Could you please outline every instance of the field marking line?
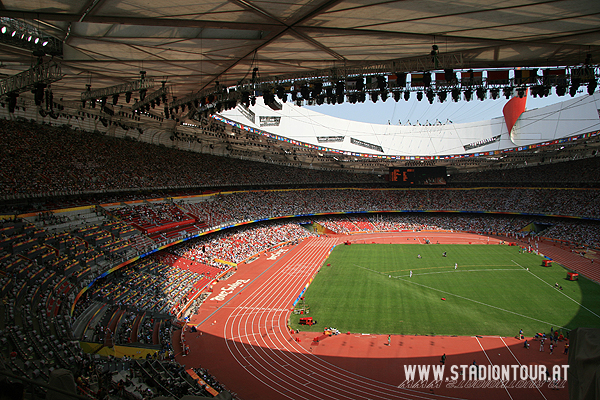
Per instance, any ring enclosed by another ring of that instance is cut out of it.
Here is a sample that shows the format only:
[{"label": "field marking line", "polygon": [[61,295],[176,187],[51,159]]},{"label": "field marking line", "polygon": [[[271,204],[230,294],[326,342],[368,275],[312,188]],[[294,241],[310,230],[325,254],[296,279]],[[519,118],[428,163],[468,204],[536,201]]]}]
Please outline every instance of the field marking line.
[{"label": "field marking line", "polygon": [[[453,273],[466,272],[476,272],[499,271],[525,271],[517,268],[509,268],[501,269],[503,268],[489,269],[462,269],[452,269],[448,271],[431,272],[423,273],[413,273],[414,276],[426,275],[431,274]],[[409,271],[411,269],[393,271],[385,272],[375,270],[355,264],[354,266],[373,272],[384,275],[387,274],[389,275],[390,272]],[[400,278],[403,276],[393,276],[393,278]],[[445,268],[450,268],[449,266]]]},{"label": "field marking line", "polygon": [[[574,299],[567,295],[562,291],[558,290],[558,292],[577,304],[578,305],[586,310],[598,318],[600,318],[600,315],[597,314]],[[556,290],[551,284],[545,281],[529,270],[526,271],[550,287]],[[522,266],[515,261],[511,260],[514,263],[525,270]]]},{"label": "field marking line", "polygon": [[[462,265],[461,268],[482,267],[507,267],[511,265],[486,265],[480,264],[482,265]],[[438,269],[443,268],[450,268],[454,269],[454,265],[451,265],[447,266],[441,266],[435,267],[419,268],[418,270]],[[394,270],[390,271],[382,272],[388,274],[394,272],[410,271],[410,268],[407,269]],[[513,269],[517,269],[515,268],[510,268]]]},{"label": "field marking line", "polygon": [[[227,306],[232,300],[242,293],[256,281],[268,271],[272,269],[276,264],[282,264],[286,267],[286,262],[280,263],[280,260],[285,258],[282,257],[277,260],[274,260],[267,268],[246,284],[238,291],[228,298],[221,306],[217,308],[209,315],[203,320],[199,322],[196,326],[200,326],[201,325],[208,320],[215,314],[223,308]],[[301,242],[291,246],[293,247],[289,250],[294,250],[303,243]],[[253,287],[254,291],[260,289],[264,283],[257,288]],[[299,250],[303,250],[302,246]],[[228,320],[231,315],[226,318]],[[308,246],[303,246],[308,248]],[[296,254],[293,255],[296,257]]]},{"label": "field marking line", "polygon": [[[383,393],[387,395],[386,399],[428,399],[426,400],[440,399],[459,400],[458,397],[439,395],[430,395],[434,397],[430,397],[415,389],[403,388],[398,394],[398,389],[396,385],[392,385],[394,390],[394,391]],[[363,386],[366,382],[373,386],[374,384],[368,382],[374,382],[381,385],[381,382],[377,382],[372,379],[366,378],[363,376],[344,370],[344,373],[348,374],[353,377],[357,377],[357,379],[361,379]],[[335,369],[341,368],[326,361],[315,354],[310,353],[305,356],[310,356],[317,357],[320,363],[331,366]],[[379,395],[371,398],[381,398]],[[294,342],[293,345],[301,346]],[[384,389],[380,385],[380,390]],[[372,334],[366,334],[370,336]]]},{"label": "field marking line", "polygon": [[[419,286],[442,293],[448,295],[453,296],[485,306],[516,315],[522,317],[553,326],[556,325],[557,327],[566,329],[566,327],[551,323],[541,320],[519,313],[488,304],[456,294],[415,282],[411,278],[407,279],[402,277],[395,277],[393,278]],[[383,275],[381,272],[357,265],[354,265],[360,268]]]},{"label": "field marking line", "polygon": [[[507,344],[506,343],[502,337],[499,337],[505,346],[520,366],[523,366]],[[536,388],[541,395],[545,400],[547,400],[547,399],[540,389],[536,384],[535,386]]]},{"label": "field marking line", "polygon": [[253,307],[243,306],[241,307],[236,307],[239,309],[243,309],[253,311],[261,311],[280,312],[286,312],[289,310],[286,308],[280,308],[260,307]]},{"label": "field marking line", "polygon": [[514,268],[510,268],[502,269],[498,268],[496,269],[480,269],[464,270],[466,269],[460,270],[456,270],[452,269],[451,271],[427,272],[428,273],[413,273],[414,277],[415,276],[434,274],[451,273],[472,272],[479,272],[500,271],[522,271],[519,269]]},{"label": "field marking line", "polygon": [[[475,335],[475,338],[477,341],[480,347],[487,359],[490,364],[491,365],[493,366],[494,365],[491,361],[490,359],[478,338]],[[513,399],[508,389],[504,383],[504,381],[501,381],[504,388],[511,400],[513,400]]]}]

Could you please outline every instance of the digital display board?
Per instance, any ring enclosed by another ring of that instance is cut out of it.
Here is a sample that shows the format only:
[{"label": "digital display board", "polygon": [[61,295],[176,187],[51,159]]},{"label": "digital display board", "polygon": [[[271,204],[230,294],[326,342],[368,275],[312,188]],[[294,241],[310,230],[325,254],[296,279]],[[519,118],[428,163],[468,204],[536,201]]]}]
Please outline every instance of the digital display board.
[{"label": "digital display board", "polygon": [[446,175],[447,177],[446,167],[441,166],[439,167],[390,167],[389,172],[389,181],[401,186],[446,185]]}]

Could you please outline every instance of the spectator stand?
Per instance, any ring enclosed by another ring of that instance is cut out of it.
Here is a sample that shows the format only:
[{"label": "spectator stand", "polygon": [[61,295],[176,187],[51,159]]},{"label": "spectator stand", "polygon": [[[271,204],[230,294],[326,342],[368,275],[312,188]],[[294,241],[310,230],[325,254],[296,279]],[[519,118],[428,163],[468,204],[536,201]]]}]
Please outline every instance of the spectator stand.
[{"label": "spectator stand", "polygon": [[321,234],[345,234],[349,233],[348,229],[344,226],[339,224],[334,220],[329,220],[328,219],[319,221],[318,225],[315,229],[315,231]]},{"label": "spectator stand", "polygon": [[[385,224],[393,230],[410,227],[415,230],[428,230],[443,229],[498,233],[516,231],[530,223],[532,218],[537,219],[537,217],[502,217],[467,215],[441,215],[431,214],[426,216],[415,214],[396,214],[383,216],[378,223]],[[13,286],[16,290],[15,298],[23,304],[38,295],[41,290],[36,287],[47,278],[40,274],[40,269],[33,266],[28,266],[23,275],[19,276],[24,271],[15,268],[11,271],[17,274]],[[263,236],[264,231],[276,232],[279,222],[270,224],[268,229],[261,230],[260,224],[249,225],[250,229],[244,230],[243,236],[234,230],[221,233],[225,236],[230,235],[236,240],[242,238],[242,242],[250,251],[256,248],[257,243],[262,243],[265,237]],[[44,360],[40,354],[44,352],[43,348],[38,350],[32,343],[32,335],[21,329],[18,333],[30,338],[25,342],[28,346],[21,349],[26,355],[26,361]],[[172,271],[173,266],[163,265],[150,257],[147,257],[140,261],[148,262],[144,266],[148,271],[152,270],[169,276],[178,276],[181,272]],[[127,302],[130,298],[128,293],[116,291],[108,293],[116,302],[120,301]],[[140,276],[131,274],[123,274],[123,278],[131,279],[132,286],[138,286]],[[30,322],[25,318],[18,321],[30,331],[35,325],[35,318]],[[35,314],[34,306],[39,308],[39,304],[34,301],[30,309],[23,305],[25,312],[30,315]],[[67,355],[62,353],[55,356],[58,362],[69,362]],[[577,224],[591,224],[592,228],[597,230],[597,223],[586,221],[572,221]],[[7,260],[12,260],[12,255],[22,262],[27,262],[23,258],[10,254],[4,254]],[[101,326],[112,325],[111,318],[107,316],[107,320],[102,320]],[[157,325],[154,322],[151,326],[153,344]],[[114,307],[108,314],[113,317],[116,311]],[[147,304],[162,306],[161,303],[151,302]],[[37,279],[29,282],[30,274]],[[336,217],[321,217],[334,220]],[[271,243],[272,237],[268,236],[268,242]],[[35,236],[35,230],[29,233]],[[158,327],[160,333],[161,326],[160,321]],[[147,276],[145,281],[150,281]],[[30,286],[36,288],[31,290]],[[19,234],[15,230],[15,235]],[[170,251],[175,249],[170,247]],[[104,337],[106,341],[106,331]],[[231,243],[227,241],[223,243]]]},{"label": "spectator stand", "polygon": [[193,284],[193,289],[184,296],[183,302],[179,304],[180,309],[177,313],[177,317],[181,317],[203,292],[209,288],[215,281],[221,279],[231,268],[235,268],[236,264],[232,263],[222,262],[224,264],[228,265],[227,269],[223,269],[208,265],[165,251],[154,254],[153,257],[161,262],[179,269],[183,271],[190,271],[197,275],[200,279]]},{"label": "spectator stand", "polygon": [[[263,163],[170,149],[141,142],[132,142],[118,138],[87,132],[40,125],[23,121],[5,121],[0,131],[0,144],[11,151],[4,154],[4,161],[0,174],[12,178],[6,180],[3,192],[5,198],[18,198],[39,195],[62,195],[86,193],[103,193],[117,190],[126,191],[132,188],[156,188],[215,187],[231,185],[244,185],[251,181],[257,184],[321,184],[327,182],[376,182],[382,180],[375,175],[347,173],[336,171],[315,171],[277,165],[276,167]],[[77,202],[54,201],[54,208],[71,207]]]},{"label": "spectator stand", "polygon": [[[10,270],[11,277],[5,276],[3,290],[7,292],[14,288],[17,301],[21,302],[30,295],[29,286],[44,282],[46,272],[57,272],[52,266],[44,265],[45,272],[34,264],[51,264],[51,261],[42,259],[55,251],[44,246],[54,247],[47,243],[42,231],[25,223],[18,227],[9,227],[2,239],[4,247],[12,252],[16,249],[18,254],[4,253],[3,257],[16,256],[9,262],[16,263]],[[369,217],[372,224],[383,230],[419,230],[444,229],[499,233],[518,230],[530,222],[545,217],[510,217],[447,215],[431,214],[424,216],[417,213],[405,213],[377,219]],[[327,198],[329,209],[338,209],[342,203],[341,199],[349,193],[356,194],[348,208],[360,210],[377,204],[383,209],[393,209],[398,205],[409,205],[422,200],[433,210],[456,207],[455,201],[448,196],[461,193],[454,190],[442,191],[438,190],[424,191],[417,193],[397,191],[386,197],[377,191],[364,191],[322,190],[322,195]],[[265,232],[277,225],[261,230],[260,224],[253,224],[242,230],[227,230],[219,234],[204,237],[205,243],[209,243],[214,256],[210,260],[222,260],[235,263],[246,260],[258,251],[262,251],[259,244],[264,243],[270,245],[280,237],[265,236]],[[267,215],[262,208],[258,210],[243,208],[253,206],[252,200],[257,199],[268,202],[278,215],[285,215],[289,208],[288,200],[296,201],[309,191],[288,191],[274,195],[269,192],[251,193],[239,192],[214,200],[211,206],[224,207],[216,203],[222,201],[228,206],[242,203],[240,214],[263,216],[273,215],[272,209]],[[544,235],[557,238],[580,237],[589,243],[597,242],[598,223],[593,221],[569,221],[553,218],[553,225]],[[461,207],[469,209],[503,209],[497,198],[485,197],[485,192],[474,188],[459,195],[466,201]],[[79,261],[80,251],[95,246],[72,236],[67,238],[57,238],[57,242],[64,239],[70,244],[64,249],[68,260]],[[541,192],[536,189],[506,189],[510,196],[524,195],[533,202]],[[115,301],[129,302],[134,298],[132,292],[111,293]],[[180,303],[169,304],[154,300],[143,303],[147,307],[181,307]],[[74,284],[80,278],[82,284],[88,276],[80,274],[87,268],[79,268],[77,273],[72,275]],[[572,191],[578,195],[587,196],[593,200],[595,191]],[[556,208],[577,211],[579,206],[560,204]],[[311,204],[313,198],[307,197],[303,207]],[[328,217],[330,222],[340,226],[333,217]],[[146,281],[155,283],[157,279],[145,277]],[[555,191],[558,198],[565,191]],[[518,207],[523,207],[526,203],[521,200]],[[171,271],[171,276],[182,274]],[[34,358],[37,353],[33,347]],[[183,276],[182,281],[189,277]],[[494,188],[488,193],[494,193]],[[25,281],[25,276],[31,280]],[[190,291],[193,296],[197,293]]]},{"label": "spectator stand", "polygon": [[[60,271],[49,270],[28,260],[20,254],[10,254],[3,250],[0,254],[0,261],[4,268],[0,276],[2,287],[10,302],[2,305],[3,310],[2,327],[0,331],[0,342],[7,359],[11,360],[11,369],[14,374],[37,380],[41,383],[48,381],[49,372],[56,366],[74,370],[80,393],[96,392],[100,384],[95,373],[96,368],[111,368],[112,363],[103,356],[92,363],[90,355],[82,352],[80,346],[72,347],[71,319],[65,316],[68,304],[67,299],[74,300],[73,290],[86,282],[82,281],[74,285],[75,280],[71,280]],[[91,330],[96,340],[105,342],[110,346],[114,338],[109,332],[114,330],[117,334],[126,313],[122,308],[81,299],[80,305],[85,309],[76,313],[84,323],[79,329],[80,333]],[[152,332],[153,337],[169,336],[169,326],[164,320],[154,324]],[[69,235],[52,236],[57,242],[63,239],[73,242],[73,255],[79,254],[79,239]],[[181,391],[190,392],[192,383],[180,378]],[[109,348],[98,344],[88,350],[100,357],[101,351]],[[16,229],[14,225],[4,231],[18,235],[23,225]],[[36,244],[30,248],[24,247],[19,249],[32,257],[31,251],[36,249]],[[88,361],[94,370],[83,374],[84,367]],[[35,231],[29,231],[31,236],[36,237]],[[70,260],[70,255],[64,254]],[[64,253],[68,247],[64,246]]]},{"label": "spectator stand", "polygon": [[76,369],[81,367],[82,354],[79,349],[69,345],[72,338],[67,329],[68,325],[61,314],[62,304],[70,290],[70,284],[65,277],[61,277],[54,271],[49,271],[34,263],[29,265],[27,276],[21,276],[22,269],[16,269],[16,265],[10,263],[19,256],[3,253],[1,258],[8,268],[3,271],[13,284],[8,287],[11,295],[6,297],[8,302],[1,305],[3,314],[0,341],[4,355],[10,363],[10,370],[14,373],[42,383],[47,382],[50,371],[57,367]]},{"label": "spectator stand", "polygon": [[349,215],[347,218],[352,223],[358,228],[358,232],[373,232],[377,231],[376,227],[375,226],[369,217]]},{"label": "spectator stand", "polygon": [[[132,324],[138,327],[156,310],[171,309],[181,305],[161,300],[166,291],[155,295],[152,290],[166,288],[159,281],[172,278],[175,284],[189,285],[190,275],[146,257],[139,261],[144,274],[124,274],[113,281],[119,290],[107,293],[111,304],[99,303],[89,298],[66,300],[68,294],[86,288],[95,272],[87,264],[90,249],[100,253],[97,246],[71,233],[61,237],[63,228],[74,230],[96,225],[116,238],[115,233],[94,217],[53,211],[36,215],[41,218],[0,225],[0,262],[4,266],[0,275],[0,290],[10,300],[3,307],[5,329],[0,336],[7,359],[14,349],[17,354],[11,364],[12,370],[31,377],[47,375],[48,365],[69,366],[84,363],[76,357],[85,358],[70,346],[71,319],[64,312],[68,305],[78,303],[73,315],[82,319],[83,331],[88,327],[96,337],[106,339],[106,328],[120,312],[115,331],[119,333],[129,315],[136,315]],[[339,189],[241,192],[210,196],[211,201],[203,201],[194,215],[208,222],[207,227],[213,228],[228,222],[237,223],[318,212],[360,212],[370,210],[393,212],[397,210],[423,211],[427,210],[537,213],[541,216],[448,215],[408,213],[365,217],[378,230],[447,230],[509,234],[536,220],[545,219],[544,214],[599,218],[599,190],[506,187],[496,188],[412,190],[373,190]],[[14,171],[13,193],[43,193],[62,186],[83,191],[88,183],[124,188],[135,180],[135,171],[130,178],[119,177],[113,180],[100,170],[96,172],[91,163],[74,168],[82,180],[78,182],[63,175],[72,165],[52,165],[47,173],[48,178],[37,182],[40,171],[26,164],[23,174]],[[211,259],[235,263],[246,260],[264,249],[259,244],[266,243],[271,246],[282,238],[265,234],[257,223],[242,231],[228,230],[216,235],[206,235],[203,240],[210,245]],[[548,218],[552,225],[542,235],[582,254],[588,263],[593,254],[588,248],[599,247],[599,222]],[[510,182],[537,182],[545,179],[535,170],[521,169],[506,175]],[[354,232],[352,224],[362,230],[358,222],[363,216],[350,215],[342,217],[353,224],[342,223],[334,217],[323,217],[323,221],[349,233]],[[43,204],[49,210],[82,206],[77,200],[66,199]],[[590,160],[585,179],[597,182],[598,169]],[[164,319],[151,324],[153,345],[157,326],[160,339],[165,324]],[[44,129],[40,128],[43,146],[56,149],[68,141],[53,143],[43,138]],[[125,263],[110,259],[105,265],[112,273]],[[265,165],[265,181],[270,180],[276,169]],[[101,143],[99,147],[109,147],[106,142],[89,135],[90,143]],[[159,176],[160,182],[179,182],[171,176]],[[130,310],[130,303],[138,301],[145,309]],[[178,236],[168,238],[163,234],[160,243],[175,242]],[[236,182],[224,173],[221,181],[230,184]],[[122,288],[130,284],[145,290],[133,291]],[[563,169],[565,165],[547,166],[549,171]],[[226,274],[232,272],[216,266],[205,264]],[[196,295],[194,283],[187,300]],[[472,178],[480,187],[483,176]],[[146,246],[144,253],[156,247],[155,243]],[[201,255],[195,255],[195,263],[205,260]],[[96,326],[101,326],[104,332],[95,333]],[[53,164],[60,163],[61,157],[54,157]],[[128,198],[129,194],[120,193],[120,199]],[[154,373],[164,373],[155,365]],[[172,161],[168,157],[163,159],[165,165]],[[543,175],[558,176],[545,170]],[[74,135],[88,139],[86,133]],[[49,134],[62,137],[59,131]],[[36,183],[28,187],[28,179]]]},{"label": "spectator stand", "polygon": [[19,216],[24,220],[35,224],[38,228],[42,228],[47,232],[60,232],[69,231],[91,225],[104,223],[106,217],[99,211],[95,205],[88,205],[79,207],[67,208],[60,208],[50,209],[34,213],[28,213]]},{"label": "spectator stand", "polygon": [[112,215],[122,220],[143,233],[156,240],[161,235],[165,238],[171,238],[179,235],[179,232],[185,231],[189,227],[191,232],[196,228],[191,228],[197,221],[195,217],[186,213],[171,201],[164,201],[164,199],[153,199],[145,201],[127,202],[125,206],[113,208],[110,211]]}]

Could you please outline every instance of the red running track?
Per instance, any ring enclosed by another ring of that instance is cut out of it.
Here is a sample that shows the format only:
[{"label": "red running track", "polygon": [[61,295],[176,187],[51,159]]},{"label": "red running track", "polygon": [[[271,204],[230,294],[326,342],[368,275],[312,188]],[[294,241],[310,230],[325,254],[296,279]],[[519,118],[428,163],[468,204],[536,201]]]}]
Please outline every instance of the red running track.
[{"label": "red running track", "polygon": [[[458,399],[556,400],[569,398],[566,387],[555,391],[546,384],[540,388],[454,388],[445,383],[433,388],[398,388],[405,379],[404,365],[439,365],[441,353],[447,355],[446,365],[470,365],[475,359],[479,365],[560,365],[568,363],[560,345],[552,355],[538,350],[539,344],[533,341],[530,350],[523,349],[522,341],[511,338],[489,337],[392,336],[391,345],[387,346],[387,336],[354,334],[333,336],[318,343],[311,342],[316,333],[291,334],[287,327],[291,305],[309,279],[315,274],[333,246],[350,239],[354,242],[406,243],[407,239],[422,242],[427,238],[434,243],[498,243],[498,239],[463,233],[412,232],[406,233],[358,235],[309,239],[296,246],[290,246],[268,257],[263,254],[256,262],[240,266],[237,273],[215,287],[212,294],[189,324],[198,326],[200,334],[186,333],[186,342],[192,349],[188,357],[178,356],[177,360],[188,367],[203,366],[230,390],[244,400],[271,399]],[[212,300],[224,288],[228,290],[221,300]],[[240,286],[230,287],[237,281]]]}]

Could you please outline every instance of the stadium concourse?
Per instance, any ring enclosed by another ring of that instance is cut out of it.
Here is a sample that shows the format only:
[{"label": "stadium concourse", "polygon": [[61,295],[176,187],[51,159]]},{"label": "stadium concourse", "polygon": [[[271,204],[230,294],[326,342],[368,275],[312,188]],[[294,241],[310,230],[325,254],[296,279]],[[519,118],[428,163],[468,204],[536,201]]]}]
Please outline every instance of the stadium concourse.
[{"label": "stadium concourse", "polygon": [[[572,270],[599,281],[596,259],[600,240],[597,179],[598,157],[575,159],[569,155],[564,162],[503,171],[500,183],[484,172],[452,177],[445,188],[392,188],[376,176],[294,168],[178,151],[99,135],[19,121],[6,121],[2,126],[2,216],[0,245],[1,337],[4,369],[43,385],[59,370],[69,369],[79,393],[96,398],[150,398],[162,395],[180,398],[187,394],[206,396],[233,391],[241,398],[323,398],[321,393],[350,398],[477,398],[478,390],[426,391],[397,389],[397,370],[402,362],[438,364],[439,350],[461,362],[498,363],[540,363],[533,353],[526,357],[511,338],[392,337],[392,347],[383,347],[388,336],[339,335],[312,347],[309,334],[292,335],[285,326],[291,303],[334,244],[350,240],[396,240],[400,230],[413,237],[452,241],[501,240],[539,240],[540,251]],[[501,388],[485,396],[496,398],[563,398],[566,389],[517,391]],[[560,351],[541,361],[562,361]],[[327,237],[306,228],[319,225]],[[374,232],[368,239],[359,232]],[[189,332],[192,325],[201,332]]]}]

